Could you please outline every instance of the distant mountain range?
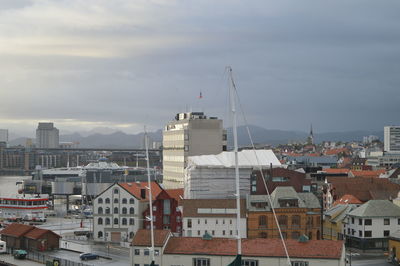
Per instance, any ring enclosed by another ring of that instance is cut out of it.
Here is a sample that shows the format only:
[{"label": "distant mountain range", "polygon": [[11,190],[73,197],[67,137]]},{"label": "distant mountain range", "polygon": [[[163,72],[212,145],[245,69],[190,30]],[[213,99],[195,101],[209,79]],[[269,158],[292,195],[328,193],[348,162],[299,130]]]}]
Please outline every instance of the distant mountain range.
[{"label": "distant mountain range", "polygon": [[[80,142],[79,147],[86,148],[143,148],[143,133],[135,134],[128,134],[121,131],[114,131],[111,129],[104,128],[100,134],[93,131],[60,135],[60,142]],[[261,144],[268,144],[272,145],[285,144],[289,142],[300,141],[305,141],[309,133],[298,131],[291,131],[267,129],[257,126],[249,126],[249,130],[252,136],[254,143]],[[314,138],[316,143],[324,141],[340,141],[344,142],[355,141],[362,141],[364,136],[374,135],[378,136],[382,141],[383,137],[383,131],[361,131],[335,132],[331,132],[314,134]],[[238,142],[240,146],[250,145],[250,141],[248,135],[247,130],[245,126],[238,126]],[[162,142],[162,129],[148,134],[152,141]],[[9,145],[24,145],[27,138],[20,137],[10,141]],[[232,146],[232,129],[228,128],[228,146]]]}]

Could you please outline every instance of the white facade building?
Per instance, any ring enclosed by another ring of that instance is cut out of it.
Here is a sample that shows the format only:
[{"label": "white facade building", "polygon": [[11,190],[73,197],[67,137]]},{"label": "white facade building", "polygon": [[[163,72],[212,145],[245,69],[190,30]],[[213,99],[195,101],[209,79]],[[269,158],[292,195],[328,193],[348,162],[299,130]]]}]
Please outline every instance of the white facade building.
[{"label": "white facade building", "polygon": [[184,180],[184,170],[187,164],[188,156],[212,154],[217,154],[226,149],[226,132],[223,128],[223,121],[214,117],[209,118],[202,112],[191,112],[189,113],[181,113],[177,114],[174,121],[168,123],[165,127],[163,133],[163,183],[166,188],[182,188]]},{"label": "white facade building", "polygon": [[384,151],[390,153],[400,153],[400,126],[385,126],[384,129]]},{"label": "white facade building", "polygon": [[55,128],[53,123],[48,123],[40,122],[36,131],[36,147],[39,148],[58,148],[59,146],[59,129]]},{"label": "white facade building", "polygon": [[[216,155],[191,156],[188,160],[188,165],[185,172],[184,191],[184,199],[223,199],[232,198],[236,192],[235,181],[235,165],[234,152],[223,152]],[[271,150],[241,150],[238,154],[239,177],[241,198],[243,198],[250,193],[250,178],[253,171],[261,168],[266,169],[272,167],[281,167],[281,163]]]},{"label": "white facade building", "polygon": [[[136,183],[120,183],[114,184],[104,191],[93,200],[93,215],[94,225],[93,236],[95,241],[114,242],[130,242],[139,228],[143,228],[143,220],[142,213],[148,205],[148,195],[147,182],[138,182]],[[162,190],[156,182],[151,182],[153,200]]]},{"label": "white facade building", "polygon": [[352,246],[361,249],[386,249],[388,245],[388,239],[389,235],[397,231],[400,224],[400,207],[387,200],[371,200],[355,209],[348,214],[344,224],[344,233],[347,243]]},{"label": "white facade building", "polygon": [[[181,202],[183,221],[183,236],[190,237],[201,237],[207,233],[213,237],[232,238],[236,237],[236,199],[186,199]],[[241,199],[241,216],[240,223],[241,237],[247,238],[247,224],[245,200]]]}]

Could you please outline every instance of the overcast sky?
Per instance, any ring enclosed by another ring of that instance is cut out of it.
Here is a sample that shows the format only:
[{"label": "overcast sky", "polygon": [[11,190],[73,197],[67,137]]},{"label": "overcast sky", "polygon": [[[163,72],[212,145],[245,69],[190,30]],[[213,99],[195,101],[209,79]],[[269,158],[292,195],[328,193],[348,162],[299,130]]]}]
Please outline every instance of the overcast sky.
[{"label": "overcast sky", "polygon": [[[316,132],[341,131],[364,129],[379,130],[385,125],[400,123],[400,0],[338,0],[332,1],[310,0],[294,1],[178,0],[0,0],[0,127],[19,134],[33,134],[38,121],[54,121],[61,132],[86,130],[96,127],[112,127],[130,133],[141,131],[145,123],[152,130],[160,128],[178,112],[188,110],[201,110],[212,116],[227,118],[227,87],[225,66],[232,66],[241,101],[249,123],[272,129],[283,129],[308,131],[311,122]],[[204,99],[197,99],[201,90]]]}]

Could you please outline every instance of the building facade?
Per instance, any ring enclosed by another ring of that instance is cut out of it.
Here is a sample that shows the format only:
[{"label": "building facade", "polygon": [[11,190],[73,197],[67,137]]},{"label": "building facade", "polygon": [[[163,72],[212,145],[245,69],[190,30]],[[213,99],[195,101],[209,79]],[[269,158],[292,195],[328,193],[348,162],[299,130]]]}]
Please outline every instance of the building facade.
[{"label": "building facade", "polygon": [[247,213],[248,211],[247,228],[248,238],[280,238],[276,221],[270,203],[272,202],[282,234],[283,238],[288,239],[298,239],[301,235],[305,235],[310,239],[321,239],[321,206],[317,197],[312,193],[298,193],[291,187],[277,187],[271,195],[270,201],[267,195],[249,195],[247,201]]},{"label": "building facade", "polygon": [[388,250],[388,240],[389,236],[398,230],[400,223],[400,207],[392,203],[388,200],[371,200],[355,209],[348,214],[344,226],[344,232],[346,239],[346,241],[349,246],[364,250],[369,249],[377,249]]},{"label": "building facade", "polygon": [[[183,217],[183,236],[190,237],[200,237],[207,233],[208,234],[213,237],[226,238],[234,238],[236,235],[236,199],[186,199],[181,202]],[[241,217],[240,222],[241,238],[247,238],[247,224],[246,215],[245,200],[241,199]]]},{"label": "building facade", "polygon": [[[96,197],[93,202],[93,215],[94,225],[93,236],[95,241],[110,242],[130,242],[137,230],[143,227],[143,221],[142,212],[148,207],[149,199],[149,195],[147,187],[147,182],[136,182],[134,183],[117,183],[112,185]],[[151,182],[153,201],[162,190],[156,182]]]},{"label": "building facade", "polygon": [[59,129],[55,128],[53,123],[48,123],[40,122],[36,131],[36,147],[39,148],[58,148],[59,146]]},{"label": "building facade", "polygon": [[212,117],[208,118],[203,112],[192,112],[188,113],[181,113],[177,114],[174,121],[168,123],[165,127],[163,133],[163,182],[166,188],[182,188],[184,179],[184,170],[187,164],[187,160],[188,156],[213,154],[218,154],[226,149],[226,132],[223,128],[222,120]]}]

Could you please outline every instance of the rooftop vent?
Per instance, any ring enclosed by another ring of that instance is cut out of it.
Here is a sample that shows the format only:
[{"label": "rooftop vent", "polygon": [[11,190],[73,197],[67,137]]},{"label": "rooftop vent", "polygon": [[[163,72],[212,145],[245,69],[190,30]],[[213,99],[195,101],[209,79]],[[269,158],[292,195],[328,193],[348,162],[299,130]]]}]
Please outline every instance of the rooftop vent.
[{"label": "rooftop vent", "polygon": [[213,237],[206,231],[202,237],[203,240],[212,240]]},{"label": "rooftop vent", "polygon": [[298,240],[300,243],[307,243],[309,240],[309,238],[305,235],[301,235]]}]

